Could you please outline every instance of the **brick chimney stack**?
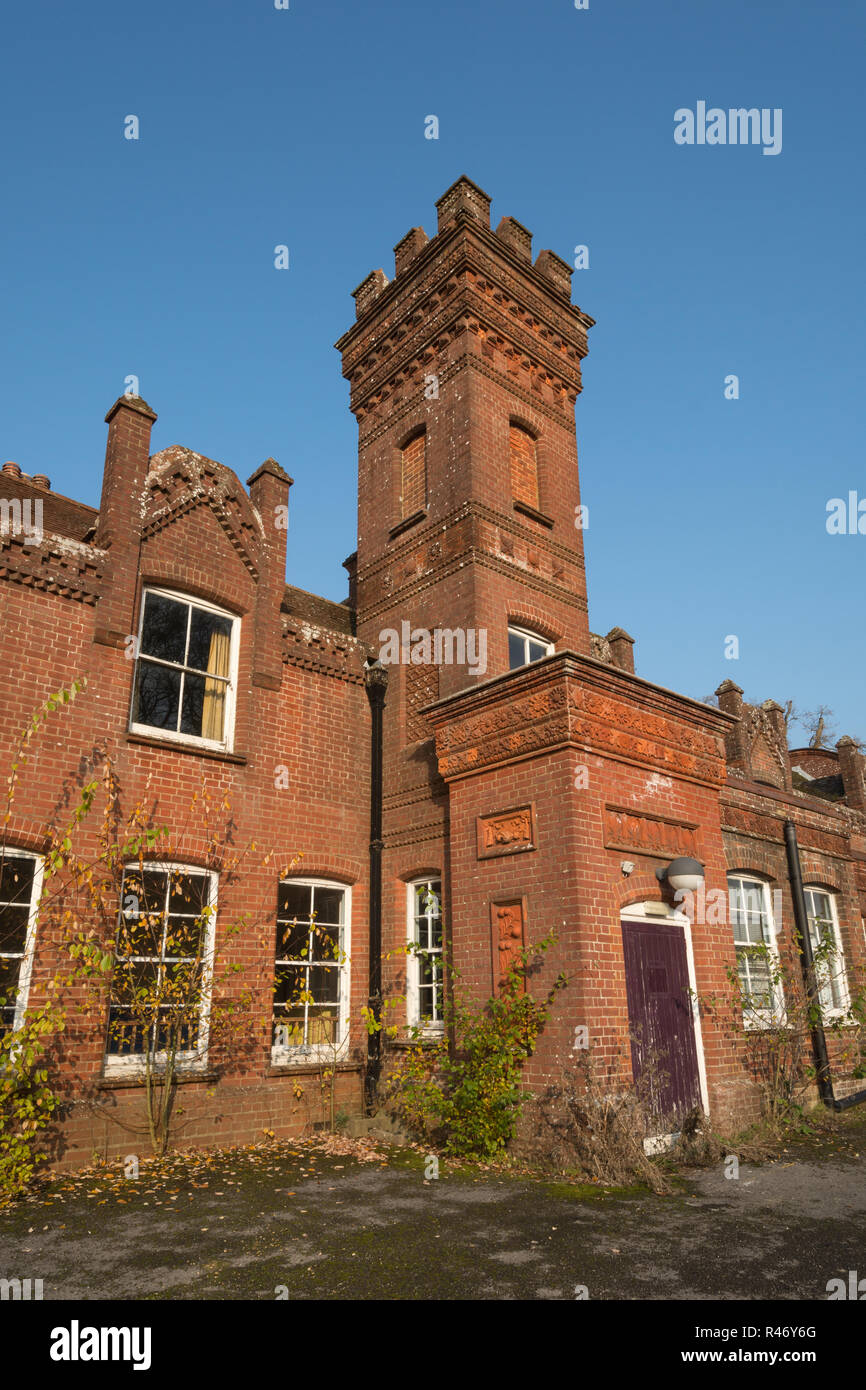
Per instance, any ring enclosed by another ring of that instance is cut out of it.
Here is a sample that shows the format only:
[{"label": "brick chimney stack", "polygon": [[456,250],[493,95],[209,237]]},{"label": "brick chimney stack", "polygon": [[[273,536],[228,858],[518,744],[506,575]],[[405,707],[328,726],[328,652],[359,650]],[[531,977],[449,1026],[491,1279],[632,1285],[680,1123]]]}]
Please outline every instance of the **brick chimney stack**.
[{"label": "brick chimney stack", "polygon": [[792,771],[789,753],[787,726],[784,709],[778,702],[769,699],[762,704],[761,708],[765,713],[774,734],[777,750],[783,764],[784,782],[786,789],[790,790],[792,786]]},{"label": "brick chimney stack", "polygon": [[94,540],[96,546],[109,552],[103,593],[99,603],[94,641],[109,646],[120,647],[133,630],[139,547],[142,529],[152,427],[157,417],[147,402],[136,396],[122,395],[113,405],[105,417],[109,426],[101,500]]},{"label": "brick chimney stack", "polygon": [[743,690],[730,679],[725,679],[715,691],[720,709],[725,713],[735,716],[740,722],[725,734],[726,757],[728,764],[745,774],[751,774],[750,751],[743,716],[744,707],[743,698]]},{"label": "brick chimney stack", "polygon": [[866,811],[866,759],[855,740],[848,736],[844,736],[837,742],[836,747],[845,795],[849,805],[856,810]]},{"label": "brick chimney stack", "polygon": [[261,517],[264,529],[264,542],[261,557],[255,608],[255,648],[252,678],[253,685],[269,689],[279,689],[282,677],[282,633],[280,611],[285,589],[289,491],[294,481],[273,458],[267,458],[249,479],[247,484],[251,501]]},{"label": "brick chimney stack", "polygon": [[606,640],[609,646],[613,664],[634,675],[634,639],[622,627],[615,627],[607,634]]}]

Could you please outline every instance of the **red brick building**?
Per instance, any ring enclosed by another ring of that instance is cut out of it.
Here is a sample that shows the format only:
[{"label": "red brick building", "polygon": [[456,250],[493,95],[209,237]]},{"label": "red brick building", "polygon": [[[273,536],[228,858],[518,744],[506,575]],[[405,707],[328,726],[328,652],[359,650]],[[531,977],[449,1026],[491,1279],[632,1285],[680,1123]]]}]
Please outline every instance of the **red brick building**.
[{"label": "red brick building", "polygon": [[[442,922],[464,985],[488,997],[517,949],[557,929],[539,983],[569,976],[525,1074],[533,1090],[558,1080],[587,1041],[600,1059],[642,1071],[641,1037],[664,1045],[668,1075],[664,1109],[700,1103],[720,1124],[745,1116],[757,1103],[740,1045],[701,998],[727,991],[726,970],[759,971],[750,948],[762,942],[795,972],[794,913],[784,824],[795,824],[811,932],[837,948],[819,991],[827,1018],[847,1010],[866,962],[866,760],[853,742],[789,752],[782,708],[744,706],[739,687],[725,680],[713,708],[636,676],[631,636],[618,627],[603,638],[589,632],[574,410],[593,320],[571,303],[571,268],[550,250],[532,257],[530,232],[508,216],[492,231],[488,196],[464,177],[439,198],[436,235],[414,228],[395,247],[395,278],[376,270],[355,290],[356,321],[338,343],[359,429],[359,549],[347,562],[350,597],[340,605],[286,585],[286,512],[291,478],[270,458],[243,485],[229,468],[177,445],[149,455],[153,410],[137,396],[112,405],[100,509],[57,495],[47,479],[6,463],[0,485],[0,632],[3,641],[2,754],[8,767],[19,731],[49,694],[86,674],[87,686],[68,711],[50,717],[23,774],[5,833],[0,966],[11,986],[4,1027],[41,996],[55,963],[37,912],[48,825],[59,825],[72,794],[110,754],[124,806],[140,803],[176,836],[176,858],[151,864],[145,890],[154,920],[184,924],[171,879],[179,874],[206,917],[212,958],[236,962],[251,991],[244,1048],[210,1037],[207,1004],[194,1024],[181,1089],[183,1143],[245,1142],[321,1120],[321,1069],[336,1060],[338,1108],[360,1109],[369,1042],[360,1014],[372,991],[397,1001],[390,1018],[441,1036]],[[98,1009],[73,1025],[64,1048],[71,1096],[58,1153],[64,1164],[128,1151],[141,1106],[141,1043],[111,982]],[[233,845],[257,844],[237,873],[224,873],[209,836],[188,820],[193,797],[220,808]],[[702,877],[690,921],[658,873],[685,856]],[[857,1087],[835,1041],[830,1054],[837,1097]],[[166,970],[165,938],[135,960],[143,970]],[[339,950],[325,958],[306,933],[320,923]],[[223,926],[245,914],[251,925],[226,940]],[[304,1003],[288,988],[304,979]]]}]

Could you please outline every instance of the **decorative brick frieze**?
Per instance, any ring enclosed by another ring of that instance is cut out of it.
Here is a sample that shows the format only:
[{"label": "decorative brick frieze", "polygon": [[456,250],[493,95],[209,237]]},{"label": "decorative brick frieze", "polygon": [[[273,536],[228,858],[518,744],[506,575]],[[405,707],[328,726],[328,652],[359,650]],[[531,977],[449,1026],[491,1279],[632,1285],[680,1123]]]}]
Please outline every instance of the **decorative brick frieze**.
[{"label": "decorative brick frieze", "polygon": [[440,770],[446,780],[566,744],[589,752],[611,756],[663,773],[720,786],[724,779],[724,765],[720,750],[720,737],[728,723],[725,715],[652,686],[612,667],[604,668],[567,651],[476,687],[472,692],[442,700],[428,712],[435,731]]},{"label": "decorative brick frieze", "polygon": [[608,849],[626,850],[651,856],[672,858],[681,855],[695,857],[699,851],[695,824],[682,822],[651,813],[613,806],[604,806],[604,844]]},{"label": "decorative brick frieze", "polygon": [[90,545],[66,537],[46,534],[38,545],[16,536],[0,536],[0,579],[94,606],[100,595],[106,553]]}]

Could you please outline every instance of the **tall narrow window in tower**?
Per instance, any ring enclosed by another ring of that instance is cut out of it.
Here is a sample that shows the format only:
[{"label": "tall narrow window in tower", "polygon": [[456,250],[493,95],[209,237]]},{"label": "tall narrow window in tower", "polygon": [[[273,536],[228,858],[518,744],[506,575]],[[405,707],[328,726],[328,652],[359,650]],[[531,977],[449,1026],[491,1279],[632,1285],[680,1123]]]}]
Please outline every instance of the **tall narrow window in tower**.
[{"label": "tall narrow window in tower", "polygon": [[512,497],[515,502],[520,502],[537,510],[539,506],[539,497],[536,442],[530,433],[518,425],[511,424],[509,430],[510,468]]},{"label": "tall narrow window in tower", "polygon": [[409,441],[401,452],[401,516],[405,519],[424,509],[427,499],[426,454],[426,434],[422,431]]}]

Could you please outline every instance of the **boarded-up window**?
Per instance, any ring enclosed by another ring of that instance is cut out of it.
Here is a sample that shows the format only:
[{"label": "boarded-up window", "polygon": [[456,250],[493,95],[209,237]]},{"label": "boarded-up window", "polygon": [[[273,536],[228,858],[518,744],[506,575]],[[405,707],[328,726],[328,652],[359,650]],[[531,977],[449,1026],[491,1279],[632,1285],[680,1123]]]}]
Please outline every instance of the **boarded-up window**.
[{"label": "boarded-up window", "polygon": [[421,433],[411,440],[402,451],[401,490],[401,514],[403,518],[409,517],[426,506],[426,462],[425,451],[426,435]]},{"label": "boarded-up window", "polygon": [[537,510],[539,506],[536,443],[533,437],[525,430],[515,425],[510,425],[509,435],[511,484],[513,499]]}]

